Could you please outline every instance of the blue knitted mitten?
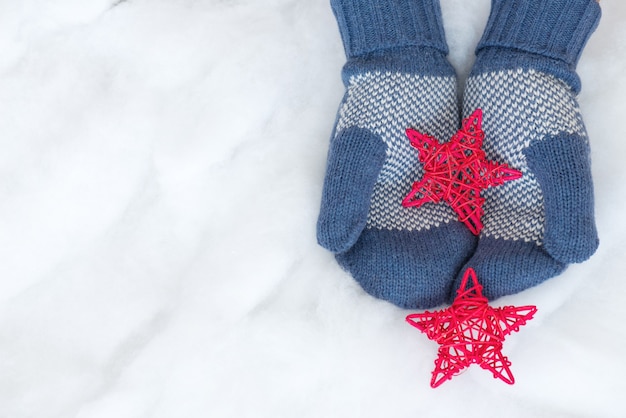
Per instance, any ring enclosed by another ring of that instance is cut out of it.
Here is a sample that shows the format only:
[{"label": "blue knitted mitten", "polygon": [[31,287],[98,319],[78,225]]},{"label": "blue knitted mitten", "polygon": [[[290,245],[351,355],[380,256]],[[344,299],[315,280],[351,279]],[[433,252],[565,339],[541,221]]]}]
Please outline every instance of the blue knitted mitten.
[{"label": "blue knitted mitten", "polygon": [[[484,149],[490,159],[507,163],[523,173],[523,178],[485,191],[484,226],[476,252],[466,266],[474,268],[484,287],[484,295],[491,299],[522,291],[562,272],[569,263],[584,261],[594,253],[598,245],[594,216],[589,143],[576,98],[581,86],[575,67],[584,46],[599,22],[600,9],[595,0],[492,0],[492,8],[485,32],[477,48],[477,59],[466,86],[463,114],[469,114],[479,107],[483,110]],[[456,278],[459,284],[463,272]]]},{"label": "blue knitted mitten", "polygon": [[476,244],[476,240],[448,205],[427,204],[419,208],[406,208],[401,205],[413,183],[424,175],[417,153],[404,132],[409,128],[448,140],[456,131],[459,121],[456,99],[456,79],[454,70],[446,60],[447,50],[438,0],[331,0],[346,52],[347,62],[342,72],[346,90],[331,139],[317,231],[319,243],[335,254],[339,264],[351,274],[369,294],[405,308],[428,308],[445,302],[456,274],[470,256]]}]

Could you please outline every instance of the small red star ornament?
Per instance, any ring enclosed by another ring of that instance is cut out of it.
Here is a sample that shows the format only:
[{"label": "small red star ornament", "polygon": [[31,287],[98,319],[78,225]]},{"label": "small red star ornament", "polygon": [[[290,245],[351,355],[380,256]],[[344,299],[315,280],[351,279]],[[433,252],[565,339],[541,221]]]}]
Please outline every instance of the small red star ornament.
[{"label": "small red star ornament", "polygon": [[442,144],[435,138],[409,128],[406,133],[411,143],[419,152],[419,159],[424,168],[424,178],[414,183],[410,192],[403,200],[402,205],[406,207],[418,207],[427,202],[437,203],[443,200],[449,204],[457,214],[460,221],[464,223],[473,234],[479,235],[483,227],[481,220],[483,213],[482,206],[485,200],[480,195],[481,191],[491,186],[501,185],[505,182],[520,178],[522,173],[503,164],[487,160],[482,147],[484,136],[482,129],[482,109],[477,109],[473,114],[463,121],[462,128],[446,143]]},{"label": "small red star ornament", "polygon": [[[472,364],[477,364],[493,373],[494,378],[498,378],[509,384],[514,384],[514,378],[510,368],[511,362],[501,352],[505,337],[515,331],[532,319],[537,310],[536,306],[524,306],[518,307],[510,306],[495,308],[489,306],[488,301],[482,294],[482,288],[473,269],[468,268],[464,275],[461,285],[457,292],[457,296],[450,307],[440,311],[411,314],[406,317],[407,322],[426,334],[428,338],[435,341],[440,345],[431,381],[431,385],[434,389]],[[468,286],[471,278],[471,286]]]}]

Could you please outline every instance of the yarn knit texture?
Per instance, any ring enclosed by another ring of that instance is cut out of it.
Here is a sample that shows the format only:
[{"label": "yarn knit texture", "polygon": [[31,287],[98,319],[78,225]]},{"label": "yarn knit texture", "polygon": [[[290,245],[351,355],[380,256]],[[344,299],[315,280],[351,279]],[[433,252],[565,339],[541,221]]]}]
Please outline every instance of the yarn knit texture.
[{"label": "yarn knit texture", "polygon": [[419,208],[404,208],[401,203],[415,181],[424,176],[417,152],[410,144],[405,132],[408,127],[447,140],[453,135],[459,124],[455,72],[445,58],[448,51],[444,36],[438,0],[332,0],[331,4],[337,20],[347,57],[343,75],[346,92],[339,109],[336,123],[331,139],[317,231],[319,243],[334,253],[339,264],[352,275],[366,292],[404,308],[428,308],[446,302],[454,277],[470,256],[477,240],[458,220],[452,209],[446,205],[425,205]]},{"label": "yarn knit texture", "polygon": [[[489,159],[507,163],[523,173],[523,178],[483,192],[485,203],[484,227],[475,253],[465,267],[473,267],[484,286],[484,295],[491,299],[524,290],[562,272],[569,263],[584,261],[594,253],[598,245],[594,216],[589,142],[576,97],[580,89],[580,80],[574,70],[584,46],[600,20],[600,9],[595,0],[542,0],[530,1],[494,0],[486,29],[477,49],[477,59],[466,85],[463,108],[465,116],[480,107],[483,111],[484,149]],[[461,280],[464,269],[457,276],[457,284]]]}]

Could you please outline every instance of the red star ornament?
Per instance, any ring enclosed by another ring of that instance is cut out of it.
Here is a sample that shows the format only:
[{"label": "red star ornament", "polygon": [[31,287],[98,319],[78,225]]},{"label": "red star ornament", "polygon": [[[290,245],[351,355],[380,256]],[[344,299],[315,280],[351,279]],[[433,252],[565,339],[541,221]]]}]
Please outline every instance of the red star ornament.
[{"label": "red star ornament", "polygon": [[520,178],[522,173],[503,164],[487,160],[482,147],[484,136],[482,129],[482,109],[477,109],[473,114],[463,121],[462,127],[447,143],[441,144],[433,137],[409,128],[406,133],[413,147],[418,148],[420,161],[424,167],[424,178],[414,183],[410,192],[403,200],[402,205],[406,207],[418,207],[427,202],[437,203],[443,200],[449,204],[457,214],[460,221],[464,223],[473,234],[478,235],[483,227],[481,220],[483,213],[482,206],[485,200],[480,195],[481,191],[491,186],[501,185],[505,182]]},{"label": "red star ornament", "polygon": [[[511,362],[501,352],[505,337],[515,331],[532,319],[537,310],[536,306],[524,306],[518,307],[510,306],[495,308],[488,305],[488,300],[482,294],[482,288],[473,269],[468,268],[452,305],[448,308],[440,311],[411,314],[406,317],[407,322],[426,334],[428,338],[440,344],[431,381],[431,385],[434,389],[472,364],[477,364],[484,369],[491,371],[494,377],[500,379],[509,384],[514,384],[514,378],[510,368]],[[467,287],[470,277],[473,285]]]}]

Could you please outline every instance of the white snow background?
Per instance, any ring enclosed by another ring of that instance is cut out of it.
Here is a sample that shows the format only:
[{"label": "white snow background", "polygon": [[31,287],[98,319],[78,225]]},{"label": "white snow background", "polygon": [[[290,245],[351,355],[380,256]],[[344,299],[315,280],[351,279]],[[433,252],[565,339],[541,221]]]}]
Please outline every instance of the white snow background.
[{"label": "white snow background", "polygon": [[[536,318],[504,342],[517,383],[509,387],[475,365],[435,390],[429,384],[438,346],[403,321],[408,312],[366,295],[316,241],[315,232],[330,133],[343,91],[339,73],[345,57],[328,0],[54,0],[1,0],[0,5],[0,417],[158,418],[221,417],[626,417],[626,151],[626,2],[602,0],[604,17],[578,65],[583,87],[580,100],[591,139],[600,247],[592,259],[535,288],[497,301],[496,305],[539,305]],[[489,11],[489,0],[441,0],[452,62],[462,79],[467,74]]]}]

